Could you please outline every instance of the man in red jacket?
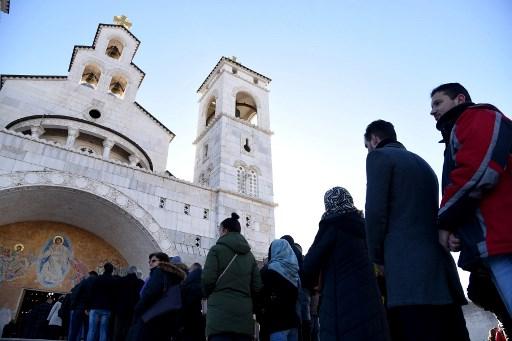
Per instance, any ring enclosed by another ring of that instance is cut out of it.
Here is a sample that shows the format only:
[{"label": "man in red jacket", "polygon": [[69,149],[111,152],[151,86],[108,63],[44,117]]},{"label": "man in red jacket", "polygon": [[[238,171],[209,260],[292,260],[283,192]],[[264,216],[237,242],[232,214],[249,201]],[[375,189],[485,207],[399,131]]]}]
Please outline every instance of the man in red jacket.
[{"label": "man in red jacket", "polygon": [[460,249],[459,266],[470,272],[482,266],[489,268],[494,282],[510,316],[512,316],[512,138],[512,122],[494,106],[487,104],[472,104],[468,91],[459,83],[448,83],[435,88],[431,93],[432,114],[437,122],[436,128],[442,132],[445,147],[442,183],[443,196],[438,216],[440,227],[440,242],[452,251]]}]

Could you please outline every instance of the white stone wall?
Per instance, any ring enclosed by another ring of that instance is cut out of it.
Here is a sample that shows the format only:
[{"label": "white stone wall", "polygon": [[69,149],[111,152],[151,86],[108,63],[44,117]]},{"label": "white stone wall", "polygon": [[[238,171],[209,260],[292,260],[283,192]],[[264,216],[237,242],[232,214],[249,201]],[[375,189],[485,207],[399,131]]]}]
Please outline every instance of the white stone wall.
[{"label": "white stone wall", "polygon": [[[273,229],[273,206],[232,195],[222,193],[174,178],[166,177],[113,161],[108,161],[28,136],[2,129],[0,133],[0,174],[22,174],[35,171],[57,171],[98,182],[115,188],[130,200],[140,205],[159,226],[156,239],[162,249],[172,254],[179,254],[186,262],[203,261],[210,247],[214,245],[218,237],[217,225],[234,211],[239,212],[243,218],[250,213],[254,218],[254,225],[243,231],[255,249],[255,254],[261,258],[265,255],[270,240],[268,231]],[[189,205],[189,214],[185,214],[185,204]],[[26,209],[30,210],[30,203],[25,203]],[[205,209],[208,210],[208,217],[204,218]],[[150,233],[153,228],[146,226]],[[197,241],[200,245],[196,246]]]}]

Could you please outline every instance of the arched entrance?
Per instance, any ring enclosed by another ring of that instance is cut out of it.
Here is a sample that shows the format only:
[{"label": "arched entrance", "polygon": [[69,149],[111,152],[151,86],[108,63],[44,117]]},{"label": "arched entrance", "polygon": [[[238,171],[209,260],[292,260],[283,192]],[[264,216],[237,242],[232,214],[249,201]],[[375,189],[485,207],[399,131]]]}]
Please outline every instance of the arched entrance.
[{"label": "arched entrance", "polygon": [[0,226],[17,222],[32,221],[52,221],[65,223],[79,227],[92,233],[101,238],[111,245],[125,258],[127,262],[145,270],[147,266],[147,254],[156,250],[171,250],[171,243],[167,236],[163,234],[159,225],[143,207],[123,193],[111,186],[88,178],[61,172],[41,172],[13,173],[0,176]]},{"label": "arched entrance", "polygon": [[[171,251],[172,244],[159,225],[144,208],[125,194],[110,185],[88,178],[62,172],[37,171],[35,172],[19,172],[0,175],[0,237],[3,227],[15,224],[17,229],[23,229],[23,223],[48,222],[62,223],[82,229],[99,238],[116,250],[129,265],[135,265],[144,272],[148,272],[147,259],[148,254],[155,251]],[[58,239],[54,242],[59,245],[67,241]],[[85,248],[94,246],[85,243],[79,246]],[[40,285],[34,282],[34,287]],[[41,261],[33,259],[36,263]],[[15,251],[15,246],[10,246]]]}]

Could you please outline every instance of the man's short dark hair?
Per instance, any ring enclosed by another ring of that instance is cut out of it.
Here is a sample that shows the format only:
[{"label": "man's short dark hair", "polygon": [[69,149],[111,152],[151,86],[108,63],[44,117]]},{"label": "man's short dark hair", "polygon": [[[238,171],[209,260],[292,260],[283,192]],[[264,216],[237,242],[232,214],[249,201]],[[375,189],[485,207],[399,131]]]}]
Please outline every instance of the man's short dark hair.
[{"label": "man's short dark hair", "polygon": [[112,274],[114,269],[114,267],[111,263],[107,262],[108,263],[105,263],[103,267],[104,269],[104,274]]},{"label": "man's short dark hair", "polygon": [[157,258],[160,261],[166,262],[170,262],[170,258],[169,257],[166,253],[162,252],[154,252],[156,253],[152,253],[149,255],[149,259],[151,259],[153,257]]},{"label": "man's short dark hair", "polygon": [[452,100],[456,98],[459,94],[463,94],[465,96],[466,102],[470,102],[472,101],[468,91],[459,83],[447,83],[439,86],[432,90],[431,95],[432,98],[436,92],[442,92],[448,96]]},{"label": "man's short dark hair", "polygon": [[370,141],[372,135],[376,136],[382,140],[387,139],[397,140],[396,132],[395,132],[393,124],[389,122],[382,120],[376,120],[371,123],[367,126],[366,131],[364,137],[366,141]]}]

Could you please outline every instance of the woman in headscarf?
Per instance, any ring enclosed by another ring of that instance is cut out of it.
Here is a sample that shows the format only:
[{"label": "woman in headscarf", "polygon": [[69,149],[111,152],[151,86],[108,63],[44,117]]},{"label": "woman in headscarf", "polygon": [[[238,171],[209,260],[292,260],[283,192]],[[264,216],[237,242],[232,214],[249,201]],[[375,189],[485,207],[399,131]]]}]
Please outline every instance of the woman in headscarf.
[{"label": "woman in headscarf", "polygon": [[297,314],[296,305],[298,297],[299,279],[299,267],[297,258],[289,243],[283,239],[273,240],[269,249],[268,263],[261,270],[261,276],[263,283],[263,313],[260,319],[262,326],[262,340],[278,341],[282,340],[291,341],[298,341],[298,334],[299,318]]},{"label": "woman in headscarf", "polygon": [[320,340],[370,340],[374,341],[389,340],[389,333],[385,313],[373,268],[369,260],[366,243],[364,225],[364,220],[360,211],[354,206],[352,197],[347,190],[341,187],[335,187],[326,192],[324,198],[325,212],[322,216],[317,234],[313,243],[305,257],[303,273],[304,284],[305,288],[314,288],[318,284],[321,276],[320,288],[321,292],[320,307]]}]

